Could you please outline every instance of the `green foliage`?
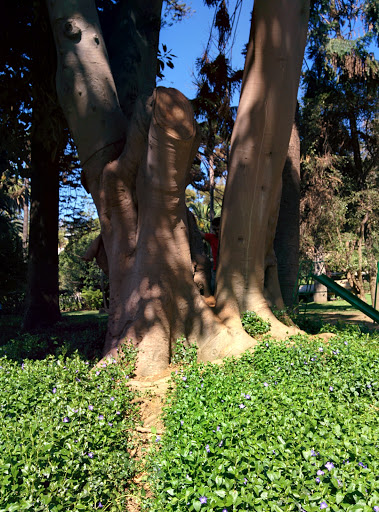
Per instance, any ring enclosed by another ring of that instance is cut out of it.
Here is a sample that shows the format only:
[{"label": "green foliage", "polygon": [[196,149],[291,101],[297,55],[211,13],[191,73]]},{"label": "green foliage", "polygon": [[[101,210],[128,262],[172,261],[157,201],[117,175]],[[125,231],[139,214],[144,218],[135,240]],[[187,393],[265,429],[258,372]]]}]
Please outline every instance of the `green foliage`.
[{"label": "green foliage", "polygon": [[184,336],[180,336],[177,340],[174,348],[173,355],[171,360],[172,364],[177,364],[186,365],[191,364],[196,362],[197,358],[197,346],[194,344],[189,344]]},{"label": "green foliage", "polygon": [[21,365],[5,357],[0,358],[0,489],[0,511],[31,510],[35,512],[49,510],[53,512],[66,511],[92,510],[105,506],[104,510],[125,511],[126,485],[135,472],[134,464],[129,455],[131,441],[128,433],[135,424],[136,408],[131,403],[133,395],[126,383],[133,368],[133,362],[128,358],[122,358],[116,365],[111,362],[92,369],[90,362],[81,359],[77,354],[67,358],[51,356],[41,361],[25,360]]},{"label": "green foliage", "polygon": [[103,298],[101,290],[97,289],[97,290],[90,289],[92,288],[86,289],[85,288],[82,290],[82,294],[84,301],[84,306],[88,308],[86,309],[94,310],[99,309],[102,307],[103,303]]},{"label": "green foliage", "polygon": [[[69,311],[81,309],[84,307],[90,309],[99,309],[102,305],[101,282],[107,291],[108,285],[108,281],[95,261],[84,261],[83,256],[90,245],[100,233],[100,229],[99,220],[92,218],[92,212],[87,213],[82,213],[80,216],[64,226],[66,244],[59,255],[59,267],[61,292],[60,301],[60,307],[65,311]],[[82,297],[85,301],[84,305],[81,301]]]},{"label": "green foliage", "polygon": [[16,297],[23,296],[26,278],[26,263],[24,259],[24,254],[21,235],[22,231],[22,227],[16,214],[16,202],[11,198],[10,189],[11,181],[4,173],[0,177],[0,301],[4,311],[12,311],[17,305]]},{"label": "green foliage", "polygon": [[245,311],[241,316],[241,321],[243,326],[245,330],[249,335],[253,337],[258,335],[262,335],[266,333],[270,330],[270,322],[265,321],[261,318],[254,312],[250,311]]},{"label": "green foliage", "polygon": [[320,339],[310,339],[304,336],[293,337],[291,346],[288,342],[263,341],[253,353],[246,353],[240,360],[230,359],[222,366],[193,364],[172,376],[176,385],[169,397],[164,419],[166,430],[162,438],[157,437],[152,456],[152,483],[156,499],[147,505],[149,511],[199,511],[229,512],[238,510],[273,511],[350,511],[373,512],[379,505],[378,473],[379,469],[379,434],[377,420],[379,401],[379,384],[377,372],[379,360],[379,338],[343,332],[326,344]]}]

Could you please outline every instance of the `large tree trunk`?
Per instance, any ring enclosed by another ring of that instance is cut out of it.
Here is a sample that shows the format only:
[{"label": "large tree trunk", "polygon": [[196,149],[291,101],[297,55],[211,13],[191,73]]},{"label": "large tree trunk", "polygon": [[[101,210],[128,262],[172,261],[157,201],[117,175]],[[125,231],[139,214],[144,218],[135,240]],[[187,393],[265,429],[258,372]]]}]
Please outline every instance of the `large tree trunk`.
[{"label": "large tree trunk", "polygon": [[[256,0],[254,6],[252,28],[244,72],[241,97],[231,143],[230,163],[222,216],[219,264],[217,274],[217,304],[226,319],[236,311],[252,310],[270,321],[275,335],[284,335],[291,330],[276,320],[269,307],[265,297],[265,275],[268,268],[273,266],[275,259],[273,244],[279,208],[282,172],[286,157],[296,105],[297,91],[306,38],[309,4],[307,0]],[[278,289],[278,279],[271,275],[270,282],[275,282]]]},{"label": "large tree trunk", "polygon": [[238,353],[253,345],[254,341],[240,328],[227,328],[217,317],[201,296],[193,278],[185,200],[185,189],[191,164],[197,150],[198,136],[191,106],[187,99],[176,90],[158,88],[149,99],[137,101],[132,116],[126,118],[120,106],[94,4],[88,0],[74,0],[69,2],[48,1],[58,52],[57,85],[60,99],[76,142],[84,170],[83,181],[94,199],[101,223],[101,234],[85,257],[95,255],[103,269],[109,273],[110,291],[109,320],[104,354],[115,356],[121,343],[130,339],[138,349],[137,375],[152,375],[166,368],[170,361],[173,342],[182,334],[199,345],[199,359],[212,360]]},{"label": "large tree trunk", "polygon": [[33,85],[33,103],[31,149],[31,197],[30,216],[28,285],[26,307],[23,328],[28,330],[53,324],[60,318],[58,276],[58,223],[59,201],[59,158],[64,147],[63,126],[64,120],[57,100],[53,76],[56,63],[53,38],[47,19],[47,12],[45,4],[42,0],[34,0],[34,17],[33,24],[35,47],[33,51],[32,73]]},{"label": "large tree trunk", "polygon": [[274,243],[275,254],[277,258],[278,274],[281,292],[285,306],[289,307],[293,307],[297,298],[297,293],[294,293],[298,275],[299,267],[299,246],[300,196],[300,140],[296,122],[293,124],[287,157],[283,171],[282,180],[282,191],[279,214]]}]

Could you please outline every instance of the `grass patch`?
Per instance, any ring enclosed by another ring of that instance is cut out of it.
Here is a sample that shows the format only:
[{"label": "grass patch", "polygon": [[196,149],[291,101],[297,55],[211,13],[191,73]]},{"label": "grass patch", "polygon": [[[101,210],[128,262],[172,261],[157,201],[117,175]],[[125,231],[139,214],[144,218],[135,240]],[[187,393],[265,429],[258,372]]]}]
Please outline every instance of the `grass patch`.
[{"label": "grass patch", "polygon": [[67,313],[62,315],[62,319],[52,327],[30,333],[21,333],[22,317],[6,315],[0,318],[0,356],[5,355],[10,359],[21,362],[26,358],[35,360],[44,358],[48,355],[72,356],[77,351],[82,358],[92,360],[100,358],[104,342],[107,325],[107,315],[100,315],[96,312],[86,312]]},{"label": "grass patch", "polygon": [[[300,311],[304,310],[309,311],[329,311],[327,312],[334,311],[336,312],[341,311],[359,311],[355,307],[346,301],[340,298],[336,298],[338,299],[330,301],[324,303],[320,303],[310,302],[306,303],[300,302],[299,307]],[[367,304],[371,305],[371,295],[366,293],[366,300]]]},{"label": "grass patch", "polygon": [[378,380],[379,352],[378,337],[351,332],[345,332],[332,339],[329,344],[303,336],[294,337],[292,346],[266,338],[252,354],[246,354],[239,360],[231,359],[221,366],[193,364],[174,375],[175,389],[169,397],[165,415],[166,433],[156,440],[151,469],[155,500],[147,505],[149,511],[200,511],[229,512],[237,510],[272,511],[329,511],[370,512],[379,508],[379,384]]}]

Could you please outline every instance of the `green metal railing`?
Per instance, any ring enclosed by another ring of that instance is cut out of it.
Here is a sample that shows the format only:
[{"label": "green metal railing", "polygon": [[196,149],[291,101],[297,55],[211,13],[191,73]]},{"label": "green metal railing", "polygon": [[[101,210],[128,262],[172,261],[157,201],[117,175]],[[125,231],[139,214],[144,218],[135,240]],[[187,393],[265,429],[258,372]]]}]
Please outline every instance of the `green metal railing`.
[{"label": "green metal railing", "polygon": [[[334,281],[325,275],[314,275],[313,273],[312,277],[319,282],[331,289],[335,293],[351,304],[357,309],[361,311],[377,323],[379,323],[379,311],[374,308],[356,296],[339,285]],[[377,280],[378,283],[378,277]]]}]

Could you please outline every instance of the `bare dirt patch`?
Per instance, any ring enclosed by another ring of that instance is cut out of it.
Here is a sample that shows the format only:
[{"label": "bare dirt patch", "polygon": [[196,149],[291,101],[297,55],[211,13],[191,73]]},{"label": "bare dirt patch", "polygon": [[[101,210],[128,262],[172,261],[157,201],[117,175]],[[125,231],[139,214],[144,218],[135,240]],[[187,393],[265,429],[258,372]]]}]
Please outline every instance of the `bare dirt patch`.
[{"label": "bare dirt patch", "polygon": [[162,419],[162,411],[165,404],[165,397],[167,393],[172,386],[171,374],[176,368],[170,367],[159,375],[154,377],[131,379],[128,385],[134,390],[138,392],[138,397],[133,401],[139,404],[140,408],[140,412],[141,424],[137,425],[132,434],[134,449],[131,455],[140,465],[140,470],[136,475],[133,480],[134,487],[127,499],[127,512],[141,512],[142,508],[143,493],[147,499],[152,496],[147,480],[146,461],[146,457],[151,442],[159,436],[163,434],[164,426]]}]

